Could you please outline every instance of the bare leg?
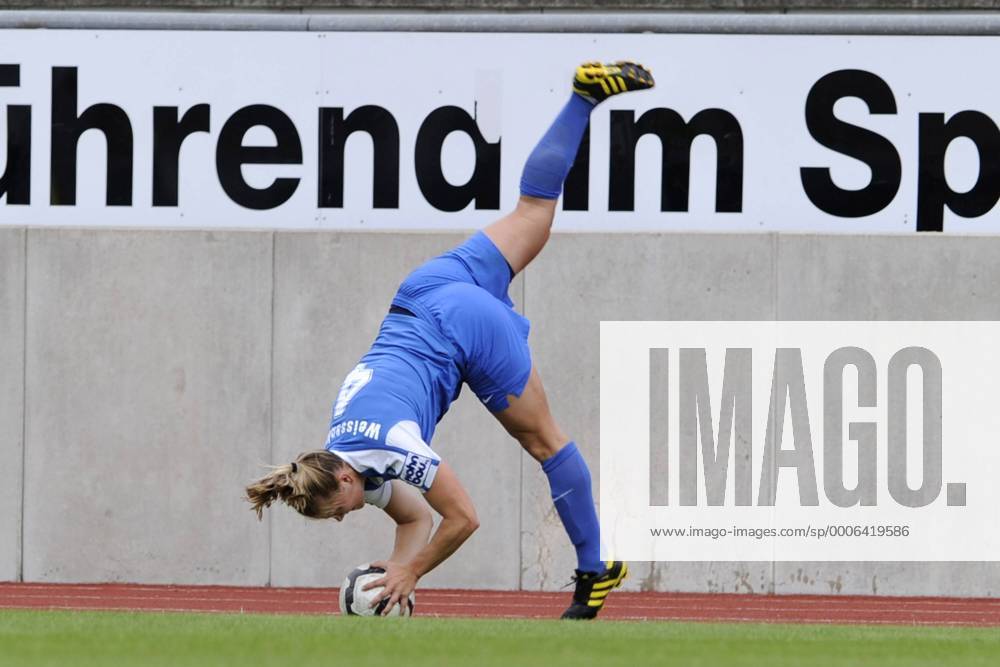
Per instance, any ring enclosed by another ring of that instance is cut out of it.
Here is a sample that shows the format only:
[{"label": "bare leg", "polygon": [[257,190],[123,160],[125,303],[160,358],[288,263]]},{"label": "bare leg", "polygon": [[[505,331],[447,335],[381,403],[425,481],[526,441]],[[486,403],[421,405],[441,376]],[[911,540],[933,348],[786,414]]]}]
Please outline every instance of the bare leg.
[{"label": "bare leg", "polygon": [[568,443],[569,439],[557,425],[550,411],[542,383],[536,369],[532,368],[531,374],[525,389],[520,397],[508,396],[509,407],[495,415],[510,435],[515,438],[534,459],[541,463],[555,455],[562,447]]},{"label": "bare leg", "polygon": [[519,273],[534,259],[544,246],[548,239],[555,214],[556,200],[539,198],[522,195],[514,211],[482,230],[499,249],[515,273]]},{"label": "bare leg", "polygon": [[[606,589],[595,602],[596,607],[590,604],[590,589],[597,576],[603,577],[607,566],[600,558],[600,529],[592,494],[591,476],[587,465],[578,449],[558,426],[551,414],[537,369],[533,367],[526,387],[519,398],[508,396],[509,408],[494,414],[504,427],[541,466],[542,471],[548,479],[552,500],[558,515],[576,551],[579,573],[591,573],[585,585],[587,598],[580,597],[584,606],[593,611],[602,604]],[[621,575],[615,574],[619,581],[625,575],[623,569]]]}]

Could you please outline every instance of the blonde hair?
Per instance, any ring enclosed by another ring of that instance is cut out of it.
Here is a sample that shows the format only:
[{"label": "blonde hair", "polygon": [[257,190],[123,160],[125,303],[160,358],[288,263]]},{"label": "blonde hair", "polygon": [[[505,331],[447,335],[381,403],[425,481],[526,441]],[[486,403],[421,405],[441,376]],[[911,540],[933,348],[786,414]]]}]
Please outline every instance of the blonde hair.
[{"label": "blonde hair", "polygon": [[324,450],[301,453],[294,463],[270,467],[272,472],[246,486],[246,500],[250,502],[260,521],[263,510],[279,499],[302,515],[310,518],[321,519],[329,516],[326,506],[331,497],[339,488],[337,473],[347,464],[335,454]]}]

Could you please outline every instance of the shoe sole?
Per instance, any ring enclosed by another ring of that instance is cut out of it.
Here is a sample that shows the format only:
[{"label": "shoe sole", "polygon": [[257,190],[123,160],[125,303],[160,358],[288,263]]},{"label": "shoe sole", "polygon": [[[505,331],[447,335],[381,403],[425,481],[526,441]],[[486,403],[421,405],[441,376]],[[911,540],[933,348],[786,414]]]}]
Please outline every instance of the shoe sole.
[{"label": "shoe sole", "polygon": [[627,62],[617,63],[610,65],[594,62],[588,62],[577,67],[575,75],[573,88],[575,92],[588,97],[592,97],[591,92],[580,86],[593,86],[599,84],[605,96],[601,100],[618,94],[647,89],[653,86],[651,78],[648,86],[634,88],[630,90],[626,79],[643,83],[648,83],[644,77],[636,75],[636,68],[642,68],[638,64]]}]

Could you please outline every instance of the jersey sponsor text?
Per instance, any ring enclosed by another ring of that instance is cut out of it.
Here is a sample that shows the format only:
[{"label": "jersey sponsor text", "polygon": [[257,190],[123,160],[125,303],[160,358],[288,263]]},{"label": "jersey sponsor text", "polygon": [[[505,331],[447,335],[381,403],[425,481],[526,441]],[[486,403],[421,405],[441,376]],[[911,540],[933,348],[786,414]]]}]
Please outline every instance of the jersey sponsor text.
[{"label": "jersey sponsor text", "polygon": [[348,420],[332,427],[329,431],[327,441],[328,443],[341,436],[346,434],[355,435],[360,435],[372,440],[378,440],[382,428],[382,424],[374,421],[360,420]]}]

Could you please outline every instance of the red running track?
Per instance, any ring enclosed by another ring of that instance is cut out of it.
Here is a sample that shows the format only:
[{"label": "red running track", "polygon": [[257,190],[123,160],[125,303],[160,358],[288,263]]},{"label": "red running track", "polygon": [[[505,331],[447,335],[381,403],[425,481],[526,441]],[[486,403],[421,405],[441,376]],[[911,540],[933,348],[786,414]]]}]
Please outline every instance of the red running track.
[{"label": "red running track", "polygon": [[[777,596],[720,594],[648,593],[613,592],[601,615],[602,619],[643,620],[931,625],[1000,627],[1000,599],[979,599],[836,596]],[[338,612],[338,589],[305,588],[257,588],[210,586],[166,586],[111,584],[66,585],[60,584],[0,583],[0,609],[124,610],[312,614],[329,614]],[[457,590],[417,590],[416,615],[444,617],[557,618],[569,601],[570,593],[516,592]]]}]

